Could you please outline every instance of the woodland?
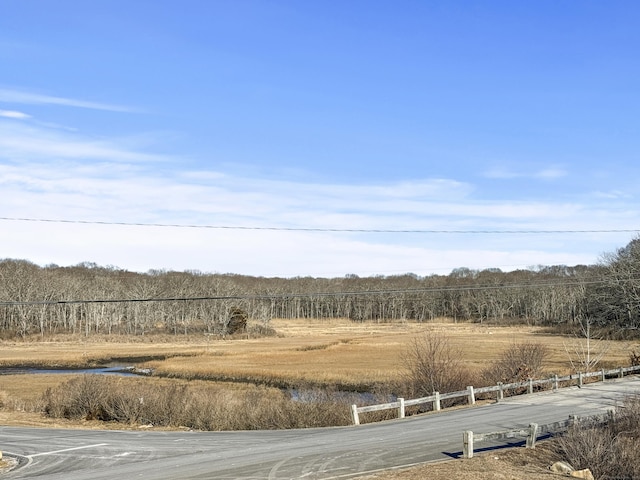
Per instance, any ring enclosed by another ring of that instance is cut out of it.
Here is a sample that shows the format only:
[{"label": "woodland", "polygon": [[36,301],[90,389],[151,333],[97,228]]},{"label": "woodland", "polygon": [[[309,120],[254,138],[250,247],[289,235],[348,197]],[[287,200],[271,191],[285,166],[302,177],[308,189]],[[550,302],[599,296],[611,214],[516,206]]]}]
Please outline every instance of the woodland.
[{"label": "woodland", "polygon": [[266,333],[272,318],[299,319],[348,318],[356,322],[369,321],[379,322],[403,320],[425,322],[444,317],[462,321],[518,323],[562,329],[586,322],[607,332],[610,338],[628,338],[638,336],[640,325],[640,240],[639,236],[625,246],[603,256],[596,265],[548,266],[504,272],[499,269],[475,270],[459,267],[447,275],[418,276],[413,274],[365,277],[350,275],[338,278],[316,278],[312,277],[274,278],[192,271],[183,272],[156,270],[140,273],[89,263],[68,267],[53,265],[39,266],[27,260],[13,259],[0,260],[0,338],[70,334],[147,335],[158,333],[181,335],[200,333],[223,336],[232,333],[232,321],[239,311],[248,317],[253,328]]}]

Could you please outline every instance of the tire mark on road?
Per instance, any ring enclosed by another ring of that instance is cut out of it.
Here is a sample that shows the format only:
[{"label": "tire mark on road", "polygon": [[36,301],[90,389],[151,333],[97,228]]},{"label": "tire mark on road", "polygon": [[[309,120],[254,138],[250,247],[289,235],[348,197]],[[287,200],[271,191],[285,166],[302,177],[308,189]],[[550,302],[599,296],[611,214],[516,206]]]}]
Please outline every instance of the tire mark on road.
[{"label": "tire mark on road", "polygon": [[90,445],[75,447],[52,451],[48,452],[44,452],[30,455],[27,455],[27,458],[32,458],[40,456],[50,455],[72,451],[86,449],[99,447],[109,445],[106,443],[99,444]]}]

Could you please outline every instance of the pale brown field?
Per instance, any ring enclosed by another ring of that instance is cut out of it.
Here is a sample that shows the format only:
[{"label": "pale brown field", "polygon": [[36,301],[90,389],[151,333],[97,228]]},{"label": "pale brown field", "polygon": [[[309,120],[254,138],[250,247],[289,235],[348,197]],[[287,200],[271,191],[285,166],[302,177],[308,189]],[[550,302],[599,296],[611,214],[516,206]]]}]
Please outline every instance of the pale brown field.
[{"label": "pale brown field", "polygon": [[[529,327],[499,327],[465,323],[433,323],[427,324],[405,323],[378,324],[372,323],[359,324],[344,320],[311,323],[307,321],[275,320],[272,324],[282,337],[213,343],[199,355],[191,357],[174,357],[164,360],[151,361],[144,364],[159,374],[188,378],[247,379],[275,384],[294,384],[302,382],[358,387],[391,381],[398,378],[405,367],[403,359],[407,348],[415,337],[429,331],[435,331],[447,336],[452,346],[460,350],[470,371],[479,371],[497,358],[512,344],[522,342],[539,342],[548,346],[550,354],[544,370],[560,374],[567,373],[570,367],[566,347],[576,342],[576,339],[540,333],[540,329]],[[627,365],[632,344],[627,342],[606,342],[598,346],[608,350],[602,362],[603,366]]]},{"label": "pale brown field", "polygon": [[[229,381],[253,381],[274,385],[326,384],[356,388],[395,380],[404,369],[403,355],[413,339],[425,332],[436,331],[447,336],[452,346],[462,351],[464,360],[471,370],[477,372],[499,357],[502,352],[514,343],[537,342],[545,344],[550,351],[544,367],[545,372],[563,374],[570,370],[567,348],[575,345],[578,339],[546,334],[534,327],[506,327],[444,321],[424,324],[408,323],[356,323],[346,320],[311,321],[305,320],[273,320],[271,326],[279,333],[276,337],[215,340],[208,337],[154,337],[131,339],[102,338],[76,339],[59,337],[52,341],[5,342],[0,344],[0,367],[19,366],[78,367],[111,364],[134,365],[153,368],[155,375],[183,378],[183,380],[153,377],[147,380],[160,383],[193,379],[194,383],[212,384],[201,380],[226,380],[226,388],[243,388],[240,383],[234,384]],[[516,450],[498,456],[483,455],[470,460],[446,462],[397,471],[381,472],[366,478],[412,480],[420,478],[444,479],[453,478],[508,478],[516,480],[549,478],[547,454],[541,458],[532,451]],[[37,413],[39,400],[45,390],[69,380],[69,375],[0,375],[0,401],[8,408],[0,409],[0,424],[9,425],[97,428],[137,428],[120,425],[111,426],[95,421],[73,421],[47,418]],[[638,342],[603,342],[593,348],[606,351],[600,366],[608,368],[629,364],[629,352],[638,348]]]},{"label": "pale brown field", "polygon": [[[574,338],[544,334],[536,327],[514,326],[505,327],[443,321],[436,323],[355,323],[348,320],[311,321],[307,320],[273,320],[271,326],[278,332],[278,336],[252,339],[214,340],[208,337],[151,337],[137,341],[97,338],[56,341],[2,342],[0,350],[0,366],[26,365],[56,367],[77,367],[118,363],[152,368],[155,375],[187,379],[203,379],[245,382],[250,381],[280,386],[305,384],[360,388],[397,379],[404,369],[404,352],[416,336],[432,330],[447,336],[452,346],[460,350],[469,369],[476,372],[498,358],[503,351],[514,343],[537,342],[545,344],[550,353],[545,364],[545,372],[566,374],[570,367],[566,347],[578,341]],[[65,379],[59,375],[45,381],[30,375],[20,379],[0,376],[0,389],[8,392],[13,381],[20,384],[21,391],[11,391],[22,398],[40,394],[46,387]],[[608,368],[628,364],[630,350],[638,347],[637,342],[604,342],[593,347],[607,350],[600,365]]]}]

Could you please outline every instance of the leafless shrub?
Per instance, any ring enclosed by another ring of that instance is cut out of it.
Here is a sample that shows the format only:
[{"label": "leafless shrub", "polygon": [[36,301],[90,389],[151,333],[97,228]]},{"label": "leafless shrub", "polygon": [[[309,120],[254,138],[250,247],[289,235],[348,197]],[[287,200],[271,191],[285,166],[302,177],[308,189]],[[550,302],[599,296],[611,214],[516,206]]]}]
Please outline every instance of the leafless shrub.
[{"label": "leafless shrub", "polygon": [[621,408],[617,409],[614,418],[602,425],[580,423],[571,427],[566,434],[559,437],[557,443],[560,451],[569,463],[577,469],[589,468],[597,479],[607,479],[632,480],[640,478],[640,457],[637,453],[637,447],[640,436],[640,396],[635,396],[627,399]]},{"label": "leafless shrub", "polygon": [[[446,336],[437,332],[426,332],[420,336],[415,337],[409,347],[403,359],[406,369],[405,378],[404,395],[410,398],[417,398],[431,395],[435,392],[445,393],[464,390],[467,386],[472,384],[472,375],[463,364],[461,352],[454,348]],[[456,400],[451,400],[442,403],[452,404]]]},{"label": "leafless shrub", "polygon": [[89,420],[98,419],[100,420],[105,419],[104,407],[106,403],[107,393],[103,384],[97,376],[89,375],[84,375],[73,381],[67,382],[67,391],[63,396],[61,391],[49,389],[44,393],[43,400],[45,414],[52,416],[70,418],[83,418]]},{"label": "leafless shrub", "polygon": [[256,386],[234,391],[212,387],[194,387],[188,384],[179,384],[168,386],[147,383],[142,379],[108,377],[87,375],[69,381],[54,389],[47,389],[42,400],[44,414],[53,417],[97,419],[132,424],[149,424],[173,427],[181,426],[201,430],[237,430],[299,428],[350,424],[349,400],[338,398],[330,393],[318,391],[313,400],[295,401],[279,389]]},{"label": "leafless shrub", "polygon": [[145,398],[140,391],[136,391],[129,389],[123,388],[119,385],[111,385],[117,387],[117,391],[110,390],[108,399],[103,406],[106,419],[122,423],[134,424],[139,423],[143,414],[145,407],[144,402]]},{"label": "leafless shrub", "polygon": [[640,365],[640,352],[634,349],[634,350],[630,352],[629,357],[631,367],[632,366],[636,366]]},{"label": "leafless shrub", "polygon": [[247,331],[248,335],[252,338],[269,337],[273,337],[277,336],[276,330],[272,327],[268,325],[262,324],[258,324],[254,323],[247,326]]},{"label": "leafless shrub", "polygon": [[486,369],[482,372],[482,376],[485,381],[490,384],[495,385],[499,382],[506,383],[525,381],[529,379],[538,378],[542,375],[543,364],[549,350],[545,345],[539,343],[529,342],[525,342],[512,345],[494,362]]},{"label": "leafless shrub", "polygon": [[625,436],[631,438],[640,439],[640,395],[634,395],[626,398],[622,406],[616,410],[615,423],[617,432],[621,433]]},{"label": "leafless shrub", "polygon": [[575,426],[570,428],[566,434],[559,439],[559,444],[567,460],[574,468],[579,469],[589,468],[596,477],[601,477],[603,473],[611,470],[611,462],[615,445],[615,437],[608,428],[604,433],[595,427],[586,429],[581,426]]}]

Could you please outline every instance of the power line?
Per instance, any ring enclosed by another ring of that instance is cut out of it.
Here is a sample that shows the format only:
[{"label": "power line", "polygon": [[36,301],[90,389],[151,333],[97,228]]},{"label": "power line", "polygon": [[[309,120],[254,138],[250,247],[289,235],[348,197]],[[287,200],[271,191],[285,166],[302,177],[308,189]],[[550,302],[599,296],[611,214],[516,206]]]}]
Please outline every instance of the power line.
[{"label": "power line", "polygon": [[568,229],[540,230],[534,229],[512,230],[468,230],[446,229],[377,229],[333,228],[289,227],[270,227],[194,224],[149,223],[133,222],[116,222],[55,219],[7,217],[0,217],[0,221],[12,221],[90,225],[151,227],[232,230],[271,231],[327,232],[342,233],[402,233],[425,234],[576,234],[599,233],[638,233],[640,229]]},{"label": "power line", "polygon": [[266,294],[226,295],[187,297],[167,297],[104,299],[41,300],[31,301],[0,301],[0,306],[50,306],[57,305],[90,304],[139,303],[166,302],[222,301],[227,300],[272,300],[277,299],[284,300],[300,298],[323,297],[391,295],[396,294],[421,294],[451,292],[498,290],[524,288],[562,287],[604,284],[610,281],[609,279],[591,279],[593,280],[570,281],[554,281],[505,284],[463,285],[429,287],[419,288],[408,288],[353,291]]}]

